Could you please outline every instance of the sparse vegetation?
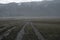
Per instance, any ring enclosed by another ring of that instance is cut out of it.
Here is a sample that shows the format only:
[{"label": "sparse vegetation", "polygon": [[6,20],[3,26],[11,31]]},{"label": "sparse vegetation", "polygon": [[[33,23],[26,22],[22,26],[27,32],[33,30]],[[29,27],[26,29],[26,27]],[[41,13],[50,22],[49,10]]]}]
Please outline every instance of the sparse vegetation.
[{"label": "sparse vegetation", "polygon": [[36,37],[35,33],[32,28],[30,24],[28,24],[25,28],[25,34],[22,40],[38,40],[37,35]]},{"label": "sparse vegetation", "polygon": [[[26,21],[26,22],[32,22],[35,28],[35,26],[42,35],[46,40],[60,40],[60,22],[59,21],[54,21],[52,20],[50,21],[49,19],[48,21]],[[9,35],[3,37],[3,39],[2,40],[15,40],[19,31],[21,30],[25,23],[24,22],[23,20],[10,20],[10,21],[1,21],[1,23],[0,23],[0,35],[3,35],[4,33],[6,33],[6,32],[9,33]],[[22,40],[38,40],[38,39],[31,25],[31,23],[27,24],[26,27],[24,28],[25,33]],[[9,32],[8,30],[10,30]],[[23,24],[23,25],[22,25]],[[12,28],[13,28],[13,29]],[[12,29],[12,30],[11,30]],[[8,32],[7,31],[8,31]]]},{"label": "sparse vegetation", "polygon": [[13,29],[7,37],[3,38],[3,40],[15,40],[15,38],[16,38],[18,33],[22,28],[23,25],[19,26],[21,25],[16,25],[15,27],[17,28]]},{"label": "sparse vegetation", "polygon": [[[23,23],[20,19],[20,21],[18,20],[12,20],[14,21],[10,20],[11,21],[3,21],[0,23],[1,25],[0,26],[1,31],[0,29],[0,35],[3,35],[3,39],[1,40],[15,40],[16,37],[18,32],[19,32],[24,24]],[[4,36],[4,33],[8,33],[6,32],[10,33],[8,35]],[[2,23],[3,24],[1,24],[1,23]],[[23,24],[23,25],[22,26],[22,24]]]},{"label": "sparse vegetation", "polygon": [[[46,39],[47,40],[60,40],[60,23],[56,22],[58,23],[53,22],[55,23],[51,22],[42,23],[44,22],[40,23],[41,22],[39,21],[37,22],[37,24],[36,22],[34,26],[39,30],[39,31]],[[39,23],[38,23],[38,22],[39,22]]]}]

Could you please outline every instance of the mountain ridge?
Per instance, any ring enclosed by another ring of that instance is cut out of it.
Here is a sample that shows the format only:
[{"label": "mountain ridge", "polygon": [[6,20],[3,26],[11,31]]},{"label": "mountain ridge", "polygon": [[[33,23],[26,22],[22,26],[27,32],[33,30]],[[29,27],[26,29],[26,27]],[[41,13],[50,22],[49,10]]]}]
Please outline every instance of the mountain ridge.
[{"label": "mountain ridge", "polygon": [[38,16],[36,17],[45,16],[49,16],[47,17],[52,16],[56,16],[60,17],[60,10],[59,12],[60,8],[60,3],[59,2],[49,1],[46,1],[42,2],[25,2],[18,4],[20,3],[13,3],[15,2],[6,4],[0,4],[0,17],[12,17],[16,16],[14,17],[21,16]]}]

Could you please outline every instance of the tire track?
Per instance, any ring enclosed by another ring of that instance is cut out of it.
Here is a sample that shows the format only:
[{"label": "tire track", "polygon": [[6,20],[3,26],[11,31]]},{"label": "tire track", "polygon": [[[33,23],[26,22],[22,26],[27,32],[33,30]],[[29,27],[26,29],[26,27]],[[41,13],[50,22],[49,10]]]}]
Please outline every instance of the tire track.
[{"label": "tire track", "polygon": [[33,27],[32,29],[30,22],[24,29],[25,33],[22,40],[38,40],[37,35],[36,37],[34,30],[33,32]]},{"label": "tire track", "polygon": [[12,30],[16,28],[17,27],[14,27],[12,28],[7,31],[2,35],[0,35],[0,40],[2,40],[4,36],[5,37],[8,36],[11,31]]},{"label": "tire track", "polygon": [[23,36],[25,32],[24,31],[25,26],[29,23],[27,22],[20,31],[17,36],[16,40],[22,40]]},{"label": "tire track", "polygon": [[38,30],[34,27],[32,23],[31,24],[31,25],[35,33],[39,40],[45,40],[45,38],[40,34],[42,33],[38,32]]}]

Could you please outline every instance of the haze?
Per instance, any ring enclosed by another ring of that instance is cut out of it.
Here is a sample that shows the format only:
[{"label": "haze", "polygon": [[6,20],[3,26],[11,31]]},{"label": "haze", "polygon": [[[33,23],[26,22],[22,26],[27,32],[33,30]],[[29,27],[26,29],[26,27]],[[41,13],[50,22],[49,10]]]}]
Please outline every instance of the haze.
[{"label": "haze", "polygon": [[44,1],[42,0],[0,0],[0,3],[5,3],[16,2],[17,3],[22,2],[26,2],[37,1]]},{"label": "haze", "polygon": [[12,2],[20,3],[21,2],[28,2],[37,1],[41,1],[39,2],[44,1],[53,1],[51,0],[0,0],[0,3],[4,3],[4,4]]}]

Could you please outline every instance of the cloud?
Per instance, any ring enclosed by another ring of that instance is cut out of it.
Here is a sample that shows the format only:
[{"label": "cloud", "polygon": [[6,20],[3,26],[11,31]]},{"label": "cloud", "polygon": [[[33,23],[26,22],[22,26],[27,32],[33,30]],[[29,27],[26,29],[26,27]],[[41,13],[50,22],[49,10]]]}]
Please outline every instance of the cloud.
[{"label": "cloud", "polygon": [[21,2],[30,2],[32,0],[0,0],[0,3],[5,3],[14,2],[18,2],[16,3]]},{"label": "cloud", "polygon": [[[15,2],[19,3],[20,2],[26,2],[37,1],[45,1],[43,0],[0,0],[0,3],[6,3]],[[53,1],[51,0],[45,0],[48,1]]]},{"label": "cloud", "polygon": [[42,0],[0,0],[0,3],[5,3],[14,2],[18,2],[16,3],[21,2],[26,2],[37,1],[44,1]]}]

